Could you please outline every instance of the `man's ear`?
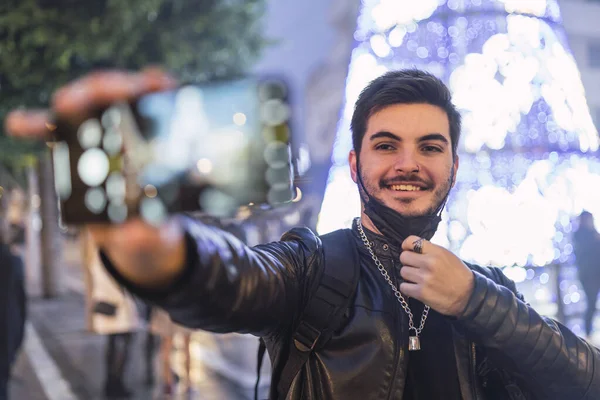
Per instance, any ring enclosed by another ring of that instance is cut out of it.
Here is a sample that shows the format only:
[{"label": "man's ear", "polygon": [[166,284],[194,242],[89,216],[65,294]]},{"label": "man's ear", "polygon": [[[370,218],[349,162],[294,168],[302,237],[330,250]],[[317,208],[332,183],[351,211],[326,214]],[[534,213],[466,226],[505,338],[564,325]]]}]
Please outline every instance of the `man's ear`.
[{"label": "man's ear", "polygon": [[456,179],[459,166],[459,157],[457,154],[455,157],[453,168],[452,186],[453,188],[456,182]]},{"label": "man's ear", "polygon": [[357,172],[357,158],[355,150],[351,150],[348,157],[351,175],[352,180],[356,183],[358,183]]}]

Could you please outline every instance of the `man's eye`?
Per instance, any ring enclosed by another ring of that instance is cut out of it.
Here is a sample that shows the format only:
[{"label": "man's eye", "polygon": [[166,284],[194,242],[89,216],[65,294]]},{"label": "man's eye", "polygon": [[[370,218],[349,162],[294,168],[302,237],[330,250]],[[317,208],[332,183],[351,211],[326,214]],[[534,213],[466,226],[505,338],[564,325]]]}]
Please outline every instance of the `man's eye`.
[{"label": "man's eye", "polygon": [[388,144],[380,144],[376,146],[376,150],[392,150],[395,148],[392,145]]},{"label": "man's eye", "polygon": [[422,149],[423,151],[428,152],[443,152],[441,151],[443,150],[436,146],[424,146]]}]

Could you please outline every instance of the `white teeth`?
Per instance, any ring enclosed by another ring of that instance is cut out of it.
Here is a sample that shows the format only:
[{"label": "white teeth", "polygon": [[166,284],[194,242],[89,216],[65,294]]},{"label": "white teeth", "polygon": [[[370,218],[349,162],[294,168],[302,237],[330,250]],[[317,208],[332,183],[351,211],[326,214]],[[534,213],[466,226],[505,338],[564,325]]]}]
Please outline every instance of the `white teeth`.
[{"label": "white teeth", "polygon": [[411,185],[392,185],[391,188],[396,191],[420,191],[421,189],[420,187]]}]

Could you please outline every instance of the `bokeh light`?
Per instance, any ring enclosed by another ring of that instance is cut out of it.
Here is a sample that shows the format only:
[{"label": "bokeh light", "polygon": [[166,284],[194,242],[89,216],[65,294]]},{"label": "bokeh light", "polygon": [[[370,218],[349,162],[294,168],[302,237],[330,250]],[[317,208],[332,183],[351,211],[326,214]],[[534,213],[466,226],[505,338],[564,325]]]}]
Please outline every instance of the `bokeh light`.
[{"label": "bokeh light", "polygon": [[356,186],[350,177],[347,159],[351,147],[350,121],[357,96],[368,82],[389,70],[415,67],[429,71],[447,82],[464,119],[462,139],[459,146],[460,166],[456,184],[434,241],[449,248],[465,260],[480,264],[514,268],[506,270],[515,281],[527,280],[527,267],[543,266],[551,263],[573,261],[570,240],[574,219],[584,208],[600,216],[600,163],[596,157],[599,146],[598,133],[591,118],[579,72],[569,49],[561,23],[559,7],[555,0],[446,0],[399,1],[395,0],[364,0],[355,35],[357,45],[353,51],[347,81],[345,103],[332,155],[332,164],[317,227],[320,234],[351,225],[352,218],[359,215],[360,205]]}]

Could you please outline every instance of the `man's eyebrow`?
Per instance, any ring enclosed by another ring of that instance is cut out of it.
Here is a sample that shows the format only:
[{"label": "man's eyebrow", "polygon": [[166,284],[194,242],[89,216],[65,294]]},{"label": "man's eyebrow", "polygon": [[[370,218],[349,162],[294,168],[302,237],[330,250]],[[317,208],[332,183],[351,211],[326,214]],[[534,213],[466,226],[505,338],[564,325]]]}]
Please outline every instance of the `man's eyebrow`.
[{"label": "man's eyebrow", "polygon": [[[448,139],[444,135],[437,133],[431,133],[418,138],[418,142],[433,141],[439,141],[445,144],[449,144]],[[380,131],[373,134],[370,138],[370,142],[382,138],[387,138],[396,141],[403,141],[400,137],[390,132],[386,131]]]},{"label": "man's eyebrow", "polygon": [[439,141],[444,143],[445,144],[449,144],[449,142],[447,138],[441,134],[437,133],[432,133],[421,137],[417,140],[420,142],[429,141]]},{"label": "man's eyebrow", "polygon": [[386,138],[391,139],[397,141],[402,141],[402,139],[398,136],[390,132],[386,131],[380,131],[373,134],[370,138],[370,140],[373,141],[380,138]]}]

